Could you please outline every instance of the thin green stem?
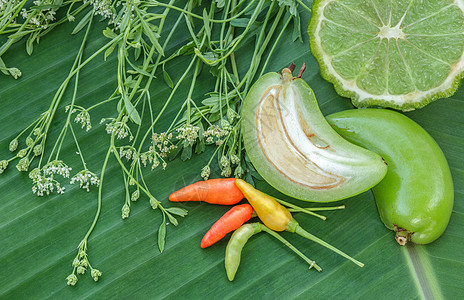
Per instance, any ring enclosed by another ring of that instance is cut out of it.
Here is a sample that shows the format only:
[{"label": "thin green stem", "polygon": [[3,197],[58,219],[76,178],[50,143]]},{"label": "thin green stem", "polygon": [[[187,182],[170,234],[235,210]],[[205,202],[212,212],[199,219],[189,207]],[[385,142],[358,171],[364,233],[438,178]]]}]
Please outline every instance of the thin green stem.
[{"label": "thin green stem", "polygon": [[78,152],[79,155],[81,159],[84,169],[84,170],[88,170],[86,165],[87,165],[85,161],[81,150],[79,145],[78,140],[73,129],[72,124],[68,124],[69,127],[75,142]]},{"label": "thin green stem", "polygon": [[322,268],[316,264],[316,262],[312,260],[307,257],[300,251],[284,238],[282,236],[270,229],[266,226],[260,223],[257,223],[260,225],[260,229],[265,232],[269,234],[280,241],[281,242],[288,247],[304,260],[309,264],[309,265],[310,270],[313,266],[318,272],[322,272]]},{"label": "thin green stem", "polygon": [[310,210],[307,210],[304,208],[299,207],[293,204],[277,198],[273,198],[276,200],[280,203],[288,207],[290,207],[296,211],[299,212],[308,213],[306,214],[312,215],[319,218],[323,220],[324,220],[328,219],[324,216],[317,214]]}]

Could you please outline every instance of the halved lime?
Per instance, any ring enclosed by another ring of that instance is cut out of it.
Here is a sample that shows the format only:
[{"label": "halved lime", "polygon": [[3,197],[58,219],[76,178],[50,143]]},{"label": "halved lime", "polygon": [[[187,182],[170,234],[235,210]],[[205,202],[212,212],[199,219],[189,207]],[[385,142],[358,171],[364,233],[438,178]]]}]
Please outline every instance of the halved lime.
[{"label": "halved lime", "polygon": [[376,106],[389,107],[405,111],[423,107],[434,100],[450,96],[455,93],[464,75],[464,0],[314,0],[311,19],[308,28],[311,51],[319,63],[323,77],[334,84],[337,92],[343,96],[351,98],[354,105],[360,107]]}]

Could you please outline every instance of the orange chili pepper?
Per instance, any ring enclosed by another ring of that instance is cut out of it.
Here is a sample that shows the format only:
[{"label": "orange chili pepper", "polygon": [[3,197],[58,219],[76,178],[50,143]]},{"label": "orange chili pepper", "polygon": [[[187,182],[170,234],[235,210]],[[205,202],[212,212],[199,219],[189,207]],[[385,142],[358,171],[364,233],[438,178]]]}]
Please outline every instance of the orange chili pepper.
[{"label": "orange chili pepper", "polygon": [[241,226],[252,217],[253,212],[253,208],[248,204],[241,204],[233,207],[227,212],[217,221],[213,225],[203,238],[201,242],[201,248],[205,248],[210,246],[224,237],[228,233],[235,230]]},{"label": "orange chili pepper", "polygon": [[272,197],[259,191],[241,179],[236,179],[236,184],[250,203],[260,219],[268,227],[276,231],[287,231],[296,233],[325,247],[350,260],[362,268],[364,264],[358,261],[324,241],[304,230],[292,216],[289,211]]},{"label": "orange chili pepper", "polygon": [[212,179],[204,181],[200,181],[187,186],[173,193],[169,196],[169,200],[174,202],[187,201],[202,201],[213,204],[232,205],[238,203],[244,198],[243,194],[235,184],[235,178],[222,178],[218,179]]}]

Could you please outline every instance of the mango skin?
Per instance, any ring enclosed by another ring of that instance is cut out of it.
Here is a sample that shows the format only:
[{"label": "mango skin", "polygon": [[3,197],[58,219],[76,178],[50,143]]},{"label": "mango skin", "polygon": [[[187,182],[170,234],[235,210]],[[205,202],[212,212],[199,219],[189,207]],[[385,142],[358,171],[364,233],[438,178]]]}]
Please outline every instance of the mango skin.
[{"label": "mango skin", "polygon": [[433,138],[419,125],[404,115],[397,112],[385,109],[353,109],[332,114],[326,117],[329,122],[338,133],[351,142],[375,152],[382,156],[388,165],[388,170],[386,175],[380,183],[372,189],[381,218],[386,227],[393,230],[395,225],[409,232],[411,241],[417,244],[425,244],[433,242],[444,232],[450,219],[454,200],[454,189],[450,170],[444,154]]}]

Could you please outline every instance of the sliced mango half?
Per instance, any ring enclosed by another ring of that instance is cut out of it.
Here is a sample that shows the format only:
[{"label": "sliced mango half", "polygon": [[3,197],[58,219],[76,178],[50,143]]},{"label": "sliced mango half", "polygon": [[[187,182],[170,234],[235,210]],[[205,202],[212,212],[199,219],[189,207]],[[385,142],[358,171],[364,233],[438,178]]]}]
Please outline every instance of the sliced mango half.
[{"label": "sliced mango half", "polygon": [[386,174],[387,166],[381,157],[375,153],[350,143],[337,134],[326,121],[319,108],[313,91],[303,79],[294,77],[287,67],[281,74],[275,73],[265,74],[253,85],[245,99],[242,110],[242,129],[246,151],[251,161],[258,172],[268,183],[281,192],[297,199],[319,202],[334,201],[350,197],[368,190],[379,182]]}]

